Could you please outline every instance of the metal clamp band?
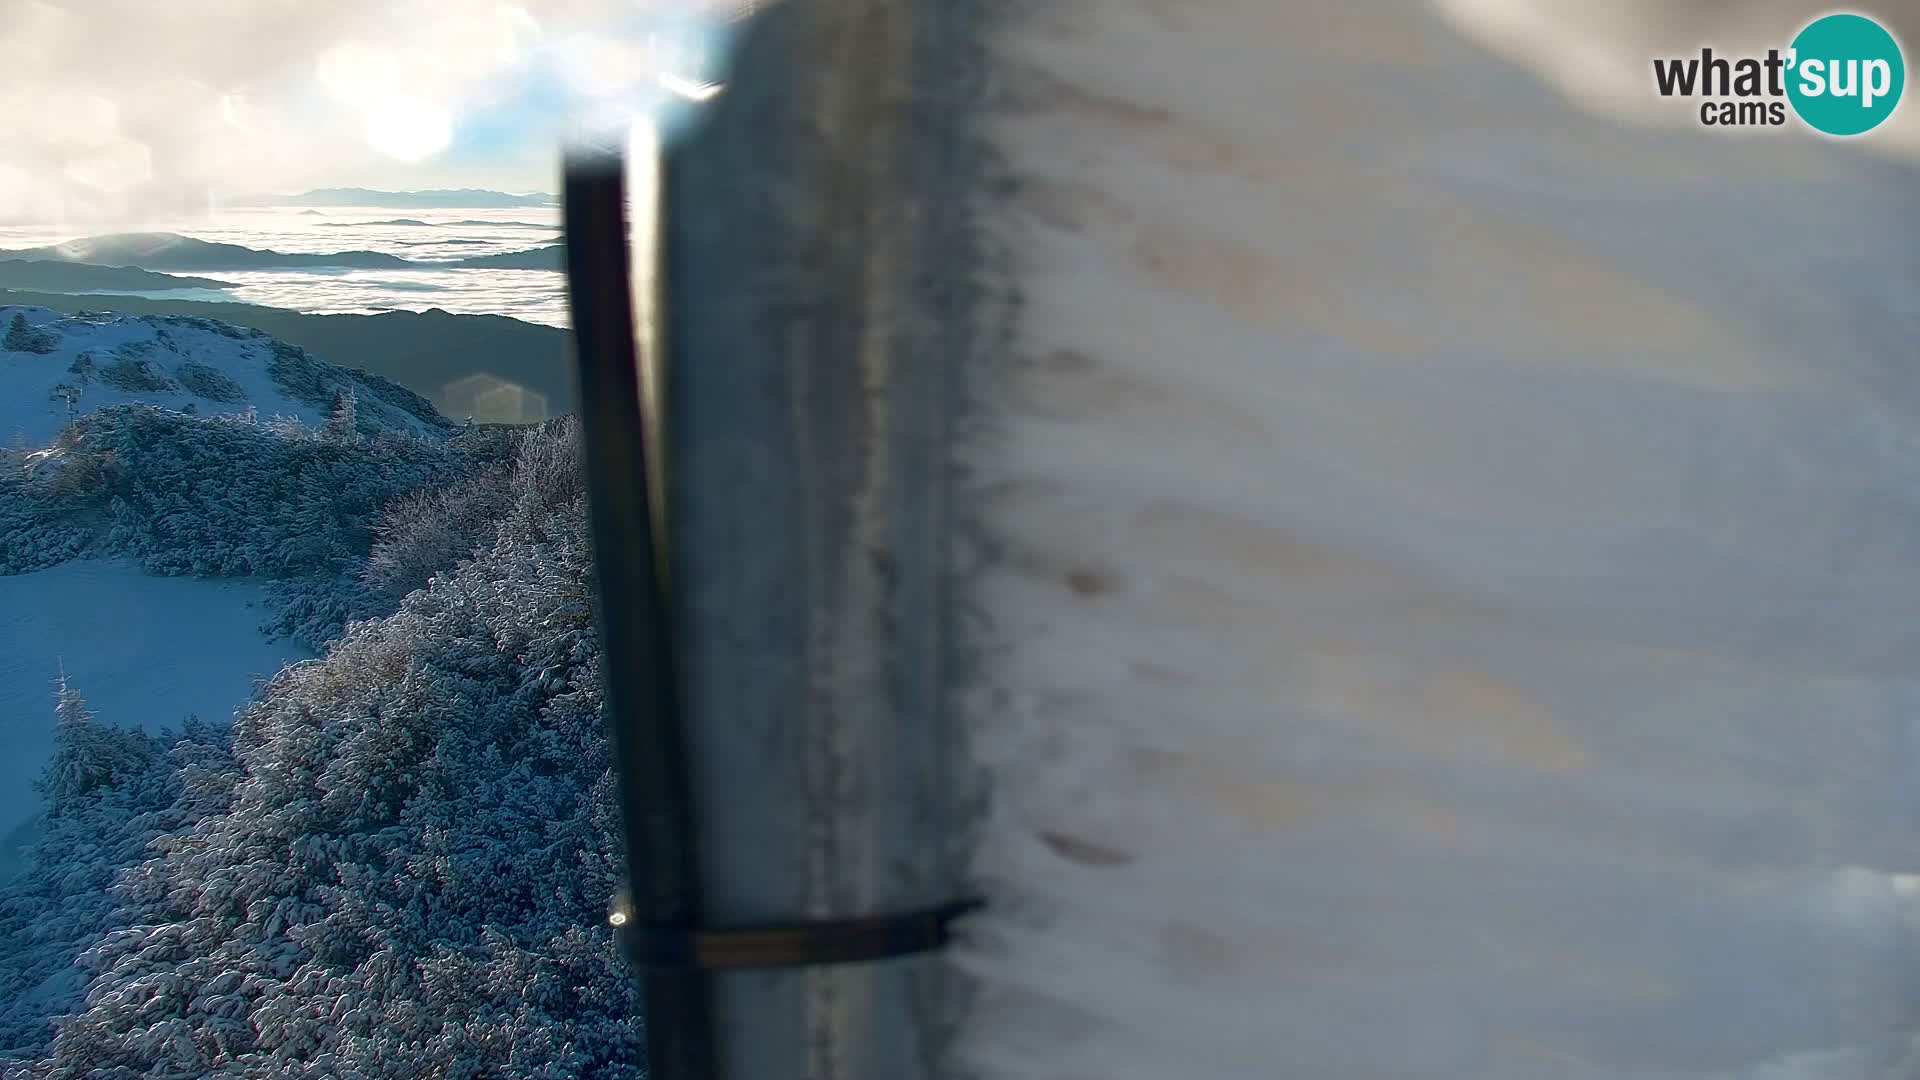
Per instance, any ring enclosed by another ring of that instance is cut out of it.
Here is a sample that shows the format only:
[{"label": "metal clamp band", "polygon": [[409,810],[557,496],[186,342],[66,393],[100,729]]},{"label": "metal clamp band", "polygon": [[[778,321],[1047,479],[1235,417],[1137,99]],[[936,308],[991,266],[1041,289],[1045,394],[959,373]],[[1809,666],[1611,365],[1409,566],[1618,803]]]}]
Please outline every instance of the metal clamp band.
[{"label": "metal clamp band", "polygon": [[668,926],[635,927],[628,933],[628,952],[634,961],[650,969],[707,971],[822,966],[869,962],[937,950],[951,941],[950,924],[959,917],[983,906],[979,900],[962,900],[919,911],[752,927],[708,929]]}]

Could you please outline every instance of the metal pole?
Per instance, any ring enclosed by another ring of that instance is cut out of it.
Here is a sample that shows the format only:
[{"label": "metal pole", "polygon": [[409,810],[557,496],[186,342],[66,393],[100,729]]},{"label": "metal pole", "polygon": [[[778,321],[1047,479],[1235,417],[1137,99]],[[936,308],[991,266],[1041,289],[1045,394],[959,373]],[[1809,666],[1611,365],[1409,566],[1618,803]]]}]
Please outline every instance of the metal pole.
[{"label": "metal pole", "polygon": [[[617,913],[628,926],[619,936],[629,945],[639,927],[694,927],[700,914],[693,809],[668,603],[658,550],[661,529],[650,494],[651,426],[644,408],[630,295],[624,187],[620,159],[610,155],[570,160],[564,185],[571,305],[578,356],[580,410],[592,522],[606,712],[621,801],[631,887],[631,910]],[[641,981],[648,1050],[648,1075],[654,1080],[708,1080],[715,1074],[705,978],[696,972],[643,968]]]}]

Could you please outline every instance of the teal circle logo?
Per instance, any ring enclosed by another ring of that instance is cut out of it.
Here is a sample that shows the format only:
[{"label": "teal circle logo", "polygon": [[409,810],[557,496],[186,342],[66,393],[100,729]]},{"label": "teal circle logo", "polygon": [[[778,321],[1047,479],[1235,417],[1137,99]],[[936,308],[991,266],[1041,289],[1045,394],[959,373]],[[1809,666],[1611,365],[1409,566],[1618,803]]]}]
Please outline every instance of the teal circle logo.
[{"label": "teal circle logo", "polygon": [[1834,136],[1857,136],[1878,127],[1898,106],[1904,87],[1904,59],[1897,40],[1877,22],[1862,15],[1843,13],[1820,17],[1802,29],[1790,44],[1788,97],[1799,118],[1816,130]]}]

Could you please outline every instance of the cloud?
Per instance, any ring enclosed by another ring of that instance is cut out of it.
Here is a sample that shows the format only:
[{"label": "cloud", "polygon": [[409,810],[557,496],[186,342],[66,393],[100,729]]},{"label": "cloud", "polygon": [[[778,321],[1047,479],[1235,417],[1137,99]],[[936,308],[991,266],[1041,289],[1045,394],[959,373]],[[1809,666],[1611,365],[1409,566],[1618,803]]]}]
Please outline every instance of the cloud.
[{"label": "cloud", "polygon": [[[460,151],[463,132],[505,113],[515,119],[513,146],[494,141],[492,183],[511,176],[541,187],[561,141],[583,125],[651,106],[664,96],[655,76],[663,69],[711,64],[731,20],[754,5],[737,0],[175,0],[11,0],[0,26],[0,218],[126,223],[203,208],[220,200],[262,191],[382,181],[428,186],[449,176],[434,167],[445,151]],[[563,86],[565,97],[536,111],[516,107],[521,95]],[[475,154],[456,154],[472,170]]]}]

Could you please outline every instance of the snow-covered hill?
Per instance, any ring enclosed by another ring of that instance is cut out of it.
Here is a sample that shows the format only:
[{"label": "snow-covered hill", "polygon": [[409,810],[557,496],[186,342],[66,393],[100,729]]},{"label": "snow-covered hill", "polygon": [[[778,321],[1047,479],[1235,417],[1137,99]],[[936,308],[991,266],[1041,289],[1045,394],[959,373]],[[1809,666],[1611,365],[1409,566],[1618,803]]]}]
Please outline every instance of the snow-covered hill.
[{"label": "snow-covered hill", "polygon": [[[301,644],[269,642],[260,625],[272,615],[265,582],[245,578],[338,572],[326,558],[306,558],[299,549],[317,539],[349,564],[366,550],[323,523],[375,514],[394,491],[356,477],[393,472],[383,454],[435,458],[451,425],[423,399],[378,377],[329,365],[260,332],[210,320],[162,316],[62,315],[42,307],[0,307],[0,416],[1,462],[28,467],[0,479],[0,628],[0,883],[12,877],[40,800],[30,787],[49,751],[52,683],[62,668],[88,686],[106,722],[139,727],[178,723],[189,711],[220,724],[283,659],[309,654]],[[320,434],[348,401],[357,434],[400,433],[427,439],[391,450],[324,445],[281,435]],[[206,420],[247,414],[295,421],[291,427],[208,426]],[[150,404],[166,411],[107,415],[101,409]],[[92,520],[115,505],[122,520],[103,530]],[[319,525],[284,519],[302,505],[318,515]],[[238,501],[225,512],[210,501],[218,491]],[[184,581],[181,574],[220,575],[221,581]],[[301,477],[323,480],[296,491],[287,485]],[[117,484],[96,466],[111,458]],[[61,481],[51,475],[76,464],[75,474]],[[260,540],[265,527],[277,527],[278,537]]]},{"label": "snow-covered hill", "polygon": [[[408,593],[491,539],[509,447],[484,429],[460,435],[425,400],[384,379],[334,366],[257,331],[197,318],[58,314],[43,307],[0,308],[0,461],[0,1071],[11,1078],[13,1055],[38,1056],[51,1033],[46,1020],[76,1005],[88,978],[76,964],[120,903],[106,892],[116,873],[146,857],[153,837],[195,822],[205,808],[173,800],[191,781],[173,771],[203,751],[222,761],[229,722],[286,663],[317,655],[349,622],[390,613]],[[466,485],[454,498],[441,494],[456,479]]]},{"label": "snow-covered hill", "polygon": [[0,306],[0,444],[13,449],[45,447],[72,420],[111,405],[147,403],[199,415],[285,416],[309,425],[324,423],[342,392],[354,397],[356,426],[365,433],[392,431],[427,435],[447,431],[451,425],[424,399],[380,377],[330,365],[262,333],[210,320],[170,316],[62,315],[46,308]]},{"label": "snow-covered hill", "polygon": [[[312,662],[281,668],[228,728],[222,705],[282,658],[246,635],[243,588],[148,578],[124,564],[86,562],[0,580],[0,613],[24,616],[59,607],[138,610],[123,629],[78,610],[34,618],[41,628],[0,645],[34,658],[17,711],[43,729],[45,797],[19,877],[0,887],[0,1076],[133,1075],[259,1077],[297,1059],[311,1075],[384,1077],[466,1075],[634,1080],[643,1075],[632,980],[610,938],[603,912],[620,879],[614,794],[603,727],[577,441],[565,420],[498,442],[482,431],[450,440],[352,439],[141,409],[115,409],[75,425],[80,450],[111,439],[133,474],[166,463],[153,488],[165,499],[202,476],[250,475],[274,489],[344,461],[368,484],[388,482],[409,463],[463,457],[482,466],[388,516],[369,573],[404,598],[348,630]],[[296,518],[315,502],[336,518],[356,513],[339,473],[285,504],[243,496],[252,519]],[[192,540],[166,536],[173,549],[215,550],[242,521],[230,516]],[[206,519],[224,496],[200,490],[165,517]],[[156,741],[128,729],[171,723],[175,734]],[[192,628],[191,640],[152,641],[171,625]],[[133,696],[125,684],[154,679],[158,692]],[[181,724],[182,709],[199,710],[211,725]],[[60,649],[71,655],[55,706]],[[87,640],[90,625],[115,644]]]},{"label": "snow-covered hill", "polygon": [[[0,444],[29,467],[0,487],[0,574],[0,752],[0,882],[11,876],[26,823],[39,803],[30,785],[46,756],[52,681],[62,667],[88,685],[107,721],[143,726],[177,722],[189,711],[221,724],[280,659],[307,653],[299,644],[270,644],[259,627],[268,614],[263,584],[234,579],[261,574],[282,578],[325,571],[324,561],[278,559],[288,540],[254,543],[243,557],[209,559],[206,538],[218,534],[247,548],[249,535],[304,503],[330,521],[366,501],[363,518],[392,493],[351,478],[390,470],[345,446],[327,453],[342,460],[308,460],[271,428],[242,426],[222,434],[188,418],[249,415],[295,422],[279,431],[319,433],[346,405],[358,434],[398,433],[426,438],[420,447],[438,447],[451,425],[423,399],[379,377],[326,364],[259,331],[203,319],[161,316],[62,315],[46,308],[0,306]],[[331,475],[316,492],[276,498],[286,480]],[[283,520],[279,534],[303,543],[330,530]],[[58,498],[47,489],[57,465],[82,465]],[[244,504],[223,515],[206,501],[213,490],[230,492]],[[104,531],[87,520],[117,502],[124,520]],[[101,409],[150,404],[168,412],[105,417]],[[106,457],[114,460],[117,488],[94,466]],[[172,574],[226,575],[227,581],[186,582]],[[62,562],[78,555],[140,562]],[[190,450],[201,453],[197,464],[170,465]]]}]

